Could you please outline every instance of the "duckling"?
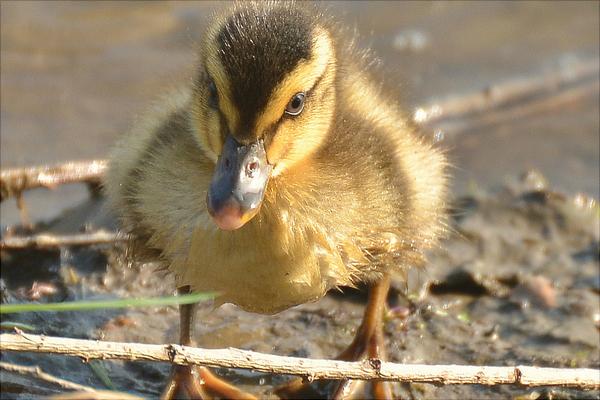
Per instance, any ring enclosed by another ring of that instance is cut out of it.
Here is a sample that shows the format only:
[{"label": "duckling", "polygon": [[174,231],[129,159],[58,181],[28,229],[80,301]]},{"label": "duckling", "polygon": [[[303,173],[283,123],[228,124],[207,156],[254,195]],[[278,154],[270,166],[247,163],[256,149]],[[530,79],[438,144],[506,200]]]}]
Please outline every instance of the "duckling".
[{"label": "duckling", "polygon": [[[216,16],[204,35],[193,85],[173,95],[118,143],[113,152],[105,184],[107,197],[123,222],[123,228],[136,237],[135,249],[152,257],[158,257],[175,277],[180,292],[209,291],[218,293],[217,304],[232,303],[249,312],[274,314],[291,307],[320,299],[330,289],[367,283],[371,288],[364,319],[353,343],[339,358],[350,360],[368,356],[383,359],[382,316],[391,275],[404,273],[408,267],[424,265],[423,251],[435,245],[443,232],[447,180],[445,154],[424,138],[395,101],[384,95],[367,71],[372,57],[357,49],[351,36],[314,6],[287,2],[245,2],[236,4]],[[194,398],[212,391],[223,397],[249,396],[214,376],[206,369],[177,368],[163,396],[170,399],[181,388]],[[193,305],[182,305],[181,310],[181,344],[191,344]],[[294,396],[302,385],[293,382],[277,391],[282,396]],[[373,389],[377,397],[392,397],[388,386],[378,382]],[[333,388],[332,397],[344,394],[346,383]],[[198,372],[205,384],[193,380]]]}]

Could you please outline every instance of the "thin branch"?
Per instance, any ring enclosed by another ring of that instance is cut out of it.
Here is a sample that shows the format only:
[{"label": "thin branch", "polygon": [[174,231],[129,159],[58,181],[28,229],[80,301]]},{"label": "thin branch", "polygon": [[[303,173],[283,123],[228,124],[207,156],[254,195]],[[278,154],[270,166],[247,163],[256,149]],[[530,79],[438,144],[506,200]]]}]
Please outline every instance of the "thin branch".
[{"label": "thin branch", "polygon": [[[600,59],[595,58],[594,59],[573,63],[561,68],[555,69],[540,76],[515,79],[488,86],[482,90],[460,96],[453,97],[437,101],[428,106],[417,108],[413,117],[414,121],[420,124],[434,125],[443,120],[454,119],[473,114],[479,114],[510,105],[522,105],[529,102],[538,100],[541,96],[549,98],[556,96],[560,96],[562,91],[574,86],[592,86],[598,81]],[[588,93],[597,93],[597,91],[592,91]]]},{"label": "thin branch", "polygon": [[16,204],[19,211],[19,214],[22,226],[26,229],[29,230],[33,229],[33,225],[31,222],[25,201],[24,197],[23,192],[18,192],[16,195]]},{"label": "thin branch", "polygon": [[125,241],[129,238],[124,234],[100,230],[93,232],[87,233],[63,235],[45,234],[40,234],[28,236],[19,236],[3,238],[0,242],[0,250],[9,250],[35,248],[44,249],[54,248],[68,246],[85,246],[103,244],[111,244],[116,242]]},{"label": "thin branch", "polygon": [[76,383],[56,377],[45,372],[38,366],[23,366],[5,362],[0,362],[0,369],[22,375],[30,376],[46,382],[54,384],[64,389],[65,389],[83,392],[97,392],[94,388]]},{"label": "thin branch", "polygon": [[110,342],[21,334],[0,334],[0,351],[21,351],[51,353],[79,357],[85,360],[96,359],[110,359],[167,362],[183,365],[201,365],[217,367],[248,369],[264,372],[305,376],[310,380],[319,379],[355,379],[366,380],[379,379],[395,381],[432,383],[437,384],[480,384],[484,385],[513,384],[527,386],[540,386],[553,385],[593,389],[600,389],[600,371],[592,369],[565,369],[524,366],[506,367],[484,366],[443,365],[398,364],[371,359],[360,362],[350,362],[277,356],[231,348],[227,349],[203,349],[170,344],[162,345]]},{"label": "thin branch", "polygon": [[482,129],[484,127],[500,123],[504,121],[511,121],[531,115],[546,112],[576,103],[585,98],[599,93],[600,87],[600,80],[594,80],[583,84],[570,86],[550,96],[542,96],[517,105],[512,107],[500,107],[487,110],[487,112],[479,114],[470,118],[456,118],[440,119],[433,122],[436,128],[449,133],[462,133],[466,131],[473,131]]},{"label": "thin branch", "polygon": [[90,161],[67,162],[50,166],[40,166],[24,168],[5,169],[0,172],[0,201],[19,194],[26,190],[39,187],[53,188],[58,185],[68,183],[87,182],[96,183],[100,181],[107,167],[107,160],[92,160]]}]

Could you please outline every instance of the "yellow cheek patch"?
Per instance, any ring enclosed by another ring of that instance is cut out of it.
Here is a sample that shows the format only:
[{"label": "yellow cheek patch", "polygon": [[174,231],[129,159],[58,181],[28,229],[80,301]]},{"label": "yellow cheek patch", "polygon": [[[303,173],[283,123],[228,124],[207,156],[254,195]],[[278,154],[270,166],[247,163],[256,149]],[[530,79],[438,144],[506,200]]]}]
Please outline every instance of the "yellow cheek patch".
[{"label": "yellow cheek patch", "polygon": [[220,155],[222,150],[223,145],[220,132],[221,130],[221,122],[217,112],[211,112],[209,118],[207,119],[208,123],[207,129],[209,133],[208,138],[208,142],[212,150],[216,155]]},{"label": "yellow cheek patch", "polygon": [[[282,135],[275,134],[273,139],[266,150],[267,159],[268,163],[272,165],[276,165],[274,170],[272,174],[278,169],[278,164],[286,153],[288,153],[291,146],[291,141],[294,138],[281,138]],[[285,123],[280,126],[279,131],[286,130],[286,125]]]},{"label": "yellow cheek patch", "polygon": [[216,163],[220,149],[213,146],[214,140],[213,138],[214,134],[210,132],[218,132],[218,126],[216,131],[212,130],[214,129],[213,122],[209,120],[207,107],[204,101],[197,96],[202,96],[202,94],[198,93],[193,100],[194,104],[192,118],[192,122],[195,132],[197,132],[197,138],[200,145],[206,156],[214,162]]},{"label": "yellow cheek patch", "polygon": [[219,108],[224,115],[230,131],[235,132],[239,127],[240,121],[240,117],[237,109],[232,102],[231,85],[228,76],[219,56],[219,51],[216,45],[216,36],[220,28],[221,24],[215,24],[214,28],[210,31],[206,35],[203,57],[205,61],[207,71],[209,75],[213,80],[217,89],[219,100]]},{"label": "yellow cheek patch", "polygon": [[[318,103],[308,110],[311,114],[297,121],[291,120],[280,127],[279,133],[275,135],[267,151],[267,158],[270,163],[275,165],[272,174],[273,178],[291,167],[299,165],[299,162],[314,152],[324,141],[331,123],[335,100],[335,95],[334,91],[323,91],[315,102]],[[334,71],[328,71],[326,76],[323,80],[323,86],[330,85]]]},{"label": "yellow cheek patch", "polygon": [[273,91],[262,114],[257,119],[255,129],[259,135],[268,127],[280,119],[292,96],[298,92],[305,91],[311,88],[319,77],[323,75],[329,63],[333,58],[333,49],[330,36],[326,31],[319,27],[314,30],[311,58],[300,62],[296,68],[280,83],[276,87]]}]

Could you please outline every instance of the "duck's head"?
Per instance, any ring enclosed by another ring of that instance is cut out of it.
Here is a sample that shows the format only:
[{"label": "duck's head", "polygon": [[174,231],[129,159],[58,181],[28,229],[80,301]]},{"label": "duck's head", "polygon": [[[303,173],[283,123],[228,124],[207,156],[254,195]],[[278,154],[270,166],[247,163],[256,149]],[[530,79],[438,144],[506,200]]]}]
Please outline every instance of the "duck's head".
[{"label": "duck's head", "polygon": [[313,14],[291,3],[241,3],[219,19],[208,29],[201,49],[200,68],[196,81],[193,102],[193,125],[202,148],[216,164],[207,197],[208,210],[217,226],[227,231],[240,228],[257,214],[270,178],[283,174],[309,156],[323,143],[331,122],[335,98],[333,87],[336,63],[332,37],[327,29],[317,22]]}]

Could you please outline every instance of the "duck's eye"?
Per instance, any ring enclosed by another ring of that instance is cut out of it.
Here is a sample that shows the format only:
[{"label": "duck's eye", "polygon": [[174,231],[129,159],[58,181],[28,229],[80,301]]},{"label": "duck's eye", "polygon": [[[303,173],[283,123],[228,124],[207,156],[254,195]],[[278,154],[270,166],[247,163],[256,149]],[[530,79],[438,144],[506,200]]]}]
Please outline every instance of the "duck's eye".
[{"label": "duck's eye", "polygon": [[209,78],[208,83],[208,92],[209,96],[208,103],[211,108],[216,109],[218,108],[218,94],[216,86],[213,80]]},{"label": "duck's eye", "polygon": [[305,97],[305,93],[299,92],[292,97],[285,110],[285,113],[289,115],[295,116],[299,115],[302,111],[304,106]]}]

